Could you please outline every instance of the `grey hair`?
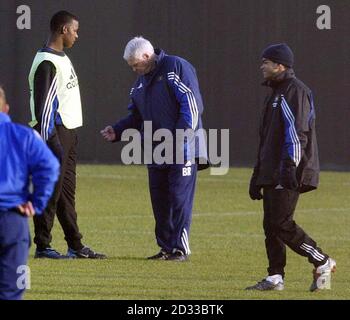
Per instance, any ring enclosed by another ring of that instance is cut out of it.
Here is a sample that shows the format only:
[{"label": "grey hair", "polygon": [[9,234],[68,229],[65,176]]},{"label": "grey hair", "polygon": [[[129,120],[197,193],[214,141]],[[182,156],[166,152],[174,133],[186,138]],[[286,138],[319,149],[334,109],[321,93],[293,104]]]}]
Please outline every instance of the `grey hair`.
[{"label": "grey hair", "polygon": [[154,48],[150,41],[149,41],[141,36],[137,37],[135,37],[131,40],[128,43],[125,48],[124,55],[124,57],[123,55],[124,60],[128,61],[132,59],[141,59],[143,54],[147,54],[152,55],[154,54]]}]

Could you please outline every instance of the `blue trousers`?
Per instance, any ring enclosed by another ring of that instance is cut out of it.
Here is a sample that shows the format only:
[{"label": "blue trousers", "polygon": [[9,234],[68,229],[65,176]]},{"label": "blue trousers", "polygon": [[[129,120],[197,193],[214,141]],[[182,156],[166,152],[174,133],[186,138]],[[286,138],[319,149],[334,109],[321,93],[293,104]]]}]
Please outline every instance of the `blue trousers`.
[{"label": "blue trousers", "polygon": [[152,204],[155,220],[155,231],[157,243],[164,251],[171,253],[175,249],[180,250],[187,255],[191,253],[189,242],[190,228],[192,217],[192,212],[197,172],[197,164],[187,168],[182,165],[175,164],[164,167],[148,167],[149,177],[149,186]]},{"label": "blue trousers", "polygon": [[27,265],[30,243],[30,238],[28,222],[28,218],[25,217],[14,211],[8,211],[4,212],[0,211],[0,300],[20,300],[24,292],[23,285],[18,285],[17,281],[22,274],[17,272],[18,267]]}]

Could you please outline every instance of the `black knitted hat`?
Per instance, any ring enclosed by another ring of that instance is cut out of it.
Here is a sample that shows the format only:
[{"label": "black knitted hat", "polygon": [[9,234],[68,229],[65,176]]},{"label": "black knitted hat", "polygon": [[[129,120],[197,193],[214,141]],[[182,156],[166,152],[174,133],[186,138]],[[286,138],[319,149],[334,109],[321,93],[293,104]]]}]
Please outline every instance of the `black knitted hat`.
[{"label": "black knitted hat", "polygon": [[263,52],[261,57],[283,65],[287,67],[292,68],[294,63],[294,55],[292,51],[287,44],[283,43],[279,44],[276,44],[268,46]]}]

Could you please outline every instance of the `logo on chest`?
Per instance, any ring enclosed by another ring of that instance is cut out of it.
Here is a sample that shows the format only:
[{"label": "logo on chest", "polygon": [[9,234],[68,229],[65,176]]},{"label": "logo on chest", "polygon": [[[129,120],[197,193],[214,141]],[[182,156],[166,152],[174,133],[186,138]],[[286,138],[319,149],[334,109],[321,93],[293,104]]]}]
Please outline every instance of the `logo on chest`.
[{"label": "logo on chest", "polygon": [[277,95],[274,99],[274,101],[272,105],[273,108],[277,108],[278,106],[280,97]]},{"label": "logo on chest", "polygon": [[73,67],[71,69],[71,74],[69,78],[70,81],[66,84],[67,89],[72,89],[79,86],[79,84],[77,76]]}]

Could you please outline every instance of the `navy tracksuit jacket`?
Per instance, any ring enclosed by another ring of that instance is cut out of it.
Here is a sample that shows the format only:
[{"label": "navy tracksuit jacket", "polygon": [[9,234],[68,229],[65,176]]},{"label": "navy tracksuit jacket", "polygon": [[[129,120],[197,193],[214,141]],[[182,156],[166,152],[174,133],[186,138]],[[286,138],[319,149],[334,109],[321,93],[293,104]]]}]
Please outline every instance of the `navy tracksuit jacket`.
[{"label": "navy tracksuit jacket", "polygon": [[[176,164],[158,164],[154,162],[148,165],[149,175],[149,185],[153,210],[156,223],[156,234],[157,242],[161,249],[169,253],[179,249],[185,254],[190,254],[189,236],[197,171],[208,167],[206,147],[201,135],[202,124],[201,115],[203,111],[203,104],[195,69],[190,63],[179,57],[167,55],[162,50],[156,50],[157,59],[155,69],[148,74],[138,78],[133,87],[130,95],[131,101],[128,108],[130,112],[128,116],[116,123],[113,127],[117,137],[116,141],[120,141],[123,130],[131,128],[139,130],[143,138],[145,121],[151,121],[153,133],[159,129],[167,129],[175,135],[176,129],[192,129],[198,139],[192,145],[187,139],[184,143],[184,150],[180,150],[184,155],[184,162]],[[153,142],[152,151],[158,144]]]},{"label": "navy tracksuit jacket", "polygon": [[[23,283],[17,280],[22,274],[18,267],[26,265],[30,243],[28,219],[17,212],[16,207],[31,201],[35,210],[38,215],[42,214],[52,193],[59,174],[59,164],[56,158],[45,144],[39,135],[32,130],[23,126],[11,123],[10,118],[0,111],[0,300],[20,300],[24,291]],[[29,189],[30,177],[33,188],[33,193]]]}]

